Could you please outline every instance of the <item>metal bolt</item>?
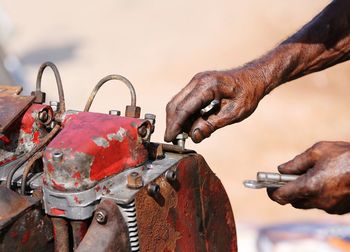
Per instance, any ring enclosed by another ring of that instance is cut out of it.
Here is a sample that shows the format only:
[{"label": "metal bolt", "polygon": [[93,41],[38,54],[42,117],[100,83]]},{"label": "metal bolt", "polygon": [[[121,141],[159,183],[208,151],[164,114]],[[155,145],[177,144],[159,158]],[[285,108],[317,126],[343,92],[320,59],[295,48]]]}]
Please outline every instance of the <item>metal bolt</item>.
[{"label": "metal bolt", "polygon": [[139,134],[141,138],[145,138],[146,137],[148,132],[147,133],[147,129],[146,125],[141,125],[138,129],[138,134]]},{"label": "metal bolt", "polygon": [[109,115],[121,116],[119,115],[121,115],[121,111],[117,110],[109,110]]},{"label": "metal bolt", "polygon": [[55,152],[52,154],[53,161],[59,162],[62,161],[63,155],[63,153],[59,151]]},{"label": "metal bolt", "polygon": [[48,113],[46,110],[44,110],[40,112],[39,111],[38,116],[39,120],[44,123],[47,122],[48,118],[49,118]]},{"label": "metal bolt", "polygon": [[151,196],[156,196],[160,191],[160,186],[158,184],[152,183],[148,185],[147,190],[148,194]]},{"label": "metal bolt", "polygon": [[176,171],[172,170],[168,170],[165,174],[165,179],[166,177],[167,181],[172,182],[176,180],[177,178],[177,176]]},{"label": "metal bolt", "polygon": [[107,214],[105,210],[101,209],[97,211],[95,217],[96,221],[100,224],[105,224],[107,221]]},{"label": "metal bolt", "polygon": [[142,177],[139,172],[132,172],[128,174],[127,179],[127,186],[132,189],[137,189],[143,186],[143,181]]},{"label": "metal bolt", "polygon": [[145,115],[145,119],[150,120],[155,120],[156,119],[156,115],[150,113],[146,113]]},{"label": "metal bolt", "polygon": [[182,134],[178,134],[176,137],[176,144],[182,148],[185,149],[185,142],[188,137],[188,134],[186,133],[180,133]]},{"label": "metal bolt", "polygon": [[156,117],[156,115],[150,113],[146,113],[144,117],[144,119],[149,121],[153,126],[155,125]]},{"label": "metal bolt", "polygon": [[50,101],[50,105],[53,111],[56,112],[57,112],[60,105],[61,104],[57,101]]}]

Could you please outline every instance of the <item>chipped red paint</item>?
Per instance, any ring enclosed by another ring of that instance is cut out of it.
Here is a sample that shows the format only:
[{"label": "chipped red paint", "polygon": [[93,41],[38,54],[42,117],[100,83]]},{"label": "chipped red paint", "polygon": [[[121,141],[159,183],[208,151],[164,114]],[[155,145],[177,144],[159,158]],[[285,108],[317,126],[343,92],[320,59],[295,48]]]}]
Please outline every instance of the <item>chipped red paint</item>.
[{"label": "chipped red paint", "polygon": [[0,141],[1,141],[5,144],[6,144],[10,143],[10,139],[6,136],[2,134],[0,134]]},{"label": "chipped red paint", "polygon": [[38,145],[40,141],[39,137],[40,133],[37,131],[33,133],[33,138],[32,139],[33,143],[37,145],[37,143]]},{"label": "chipped red paint", "polygon": [[52,183],[54,188],[60,191],[65,191],[65,186],[66,185],[62,184],[57,183],[53,178],[51,181]]},{"label": "chipped red paint", "polygon": [[[118,173],[128,168],[138,166],[147,161],[148,153],[138,134],[138,127],[144,121],[139,119],[126,117],[114,116],[105,114],[86,112],[79,112],[79,113],[67,115],[63,123],[63,129],[53,140],[48,146],[44,154],[44,159],[47,175],[47,181],[54,189],[61,190],[56,187],[57,182],[63,185],[66,190],[78,190],[82,187],[87,188],[91,187],[104,178]],[[61,151],[64,153],[63,160],[57,166],[52,159],[52,153],[56,151]],[[51,169],[50,164],[56,165],[56,169]],[[61,177],[63,172],[66,177]],[[55,180],[56,184],[52,182]],[[60,171],[58,172],[58,166]]]},{"label": "chipped red paint", "polygon": [[81,177],[81,175],[79,171],[76,171],[78,172],[74,173],[72,177],[76,179],[80,179]]},{"label": "chipped red paint", "polygon": [[23,244],[27,243],[30,237],[30,230],[29,229],[25,231],[22,237],[21,242]]},{"label": "chipped red paint", "polygon": [[80,201],[78,197],[76,196],[74,196],[74,201],[78,204],[80,204]]},{"label": "chipped red paint", "polygon": [[52,208],[50,211],[51,214],[55,216],[64,216],[65,214],[65,210],[60,209],[56,208]]}]

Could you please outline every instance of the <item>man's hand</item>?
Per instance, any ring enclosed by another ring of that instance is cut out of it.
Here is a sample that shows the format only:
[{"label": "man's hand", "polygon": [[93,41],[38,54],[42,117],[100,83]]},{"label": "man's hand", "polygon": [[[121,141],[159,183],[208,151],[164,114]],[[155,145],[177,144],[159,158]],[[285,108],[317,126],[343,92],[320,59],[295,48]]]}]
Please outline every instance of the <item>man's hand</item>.
[{"label": "man's hand", "polygon": [[287,174],[302,174],[297,180],[288,183],[284,186],[276,190],[267,190],[271,199],[283,205],[289,203],[297,208],[305,209],[316,208],[324,210],[329,213],[336,214],[342,214],[350,212],[350,143],[344,142],[319,142],[303,153],[297,156],[292,160],[278,167],[280,173]]},{"label": "man's hand", "polygon": [[[188,133],[194,142],[197,143],[208,137],[216,130],[227,125],[243,120],[253,112],[264,95],[265,89],[263,82],[263,75],[243,68],[238,70],[205,72],[197,74],[184,89],[173,98],[168,104],[166,109],[167,115],[165,141],[169,142],[174,140],[177,134],[184,132]],[[220,100],[219,108],[212,114],[206,117],[200,115],[200,110],[208,105],[214,99]]]},{"label": "man's hand", "polygon": [[[193,141],[197,143],[210,136],[210,134],[219,128],[242,120],[249,116],[256,108],[260,99],[276,87],[282,84],[313,72],[319,71],[331,66],[350,59],[350,1],[340,0],[334,0],[318,15],[295,34],[265,55],[241,68],[228,71],[208,72],[197,74],[187,86],[167,104],[167,123],[165,137],[165,141],[169,142],[174,140],[177,134],[184,132],[188,132]],[[205,118],[201,118],[199,111],[215,99],[221,100],[220,108],[216,113]]]}]

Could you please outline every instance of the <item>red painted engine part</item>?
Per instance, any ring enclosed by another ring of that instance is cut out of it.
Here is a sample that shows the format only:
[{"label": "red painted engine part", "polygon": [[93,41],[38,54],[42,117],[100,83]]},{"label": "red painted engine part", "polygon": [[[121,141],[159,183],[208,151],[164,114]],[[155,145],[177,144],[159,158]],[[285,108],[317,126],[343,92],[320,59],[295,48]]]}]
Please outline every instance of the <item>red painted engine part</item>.
[{"label": "red painted engine part", "polygon": [[39,144],[44,137],[48,134],[46,127],[39,119],[39,113],[44,110],[49,112],[49,116],[53,116],[53,112],[50,106],[46,105],[36,104],[32,104],[25,113],[14,122],[10,128],[4,133],[0,135],[0,165],[3,165],[18,158],[20,156],[30,151],[34,146]]},{"label": "red painted engine part", "polygon": [[43,181],[45,185],[52,189],[62,191],[79,191],[88,189],[92,187],[99,181],[107,177],[118,173],[128,168],[138,166],[147,161],[148,153],[138,132],[138,128],[148,122],[140,119],[88,112],[79,112],[66,115],[63,125],[63,129],[52,141],[47,147],[44,153],[44,174]]}]

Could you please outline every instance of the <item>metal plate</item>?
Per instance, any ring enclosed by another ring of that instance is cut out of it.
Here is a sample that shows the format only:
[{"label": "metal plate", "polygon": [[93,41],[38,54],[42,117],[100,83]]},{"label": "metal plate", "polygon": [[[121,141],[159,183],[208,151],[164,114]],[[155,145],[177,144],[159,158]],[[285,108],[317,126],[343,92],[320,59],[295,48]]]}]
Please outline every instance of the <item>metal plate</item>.
[{"label": "metal plate", "polygon": [[11,95],[7,93],[0,93],[0,133],[4,133],[11,125],[15,120],[19,118],[30,105],[33,101],[35,97],[31,96],[27,96]]}]

